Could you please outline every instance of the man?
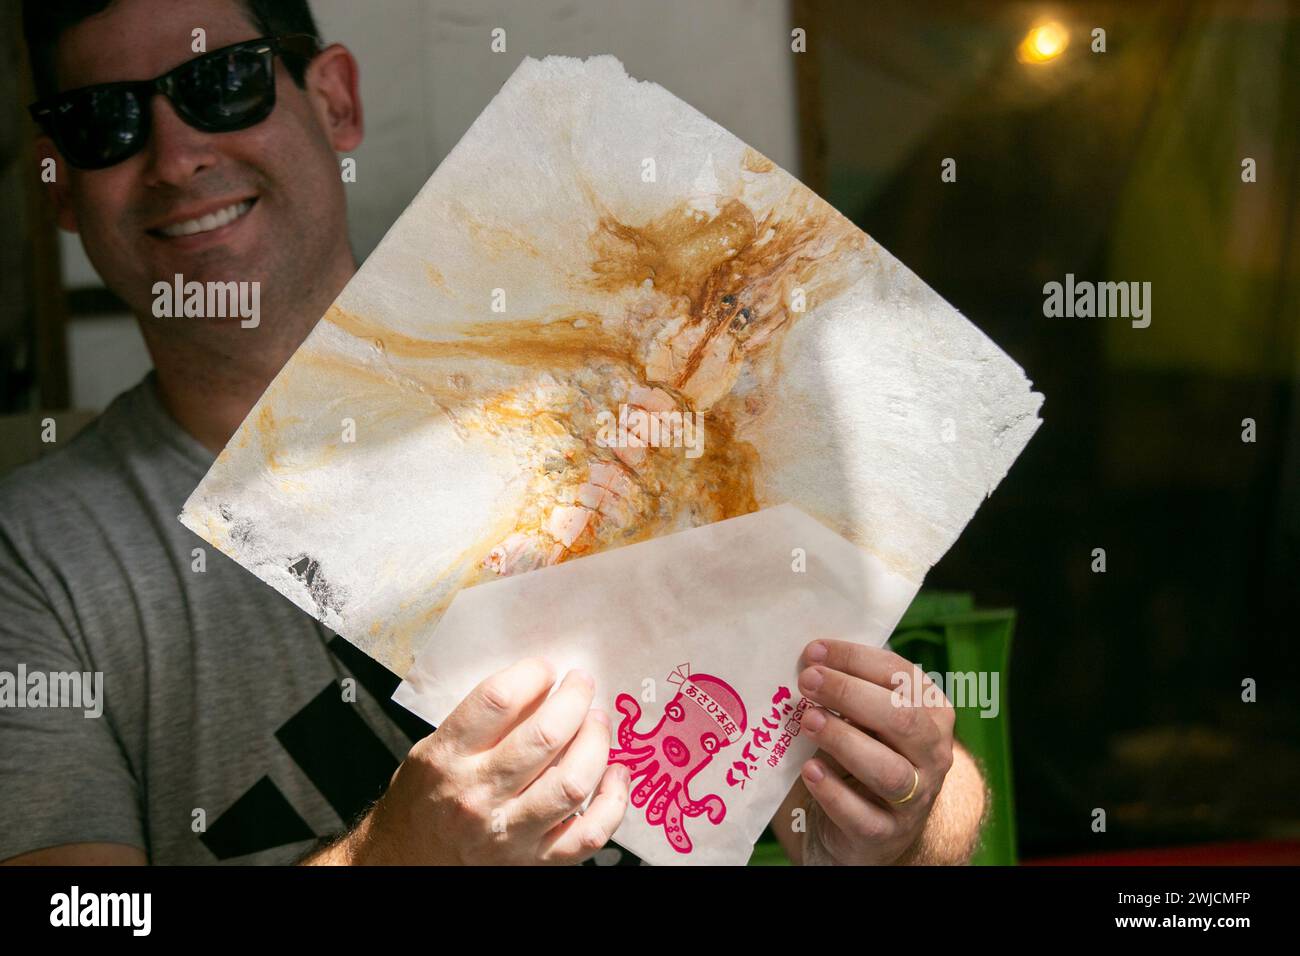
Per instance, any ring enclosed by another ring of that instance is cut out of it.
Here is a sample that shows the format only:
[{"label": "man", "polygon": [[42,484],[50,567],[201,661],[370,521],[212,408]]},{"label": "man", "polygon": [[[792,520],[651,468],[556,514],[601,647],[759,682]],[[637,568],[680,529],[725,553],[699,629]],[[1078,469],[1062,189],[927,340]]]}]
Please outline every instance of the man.
[{"label": "man", "polygon": [[[27,38],[41,102],[42,154],[57,161],[50,192],[62,228],[78,232],[97,271],[136,315],[157,370],[121,397],[69,447],[0,481],[0,667],[103,675],[103,716],[66,708],[0,708],[0,859],[34,863],[306,862],[565,863],[589,859],[604,847],[627,807],[627,771],[607,765],[610,717],[594,709],[591,677],[570,672],[548,698],[555,676],[544,661],[526,660],[485,679],[435,733],[387,700],[396,680],[223,556],[207,552],[175,519],[179,507],[266,387],[354,272],[337,154],[355,149],[363,137],[356,62],[339,44],[319,49],[308,5],[287,0],[42,0],[25,4]],[[803,725],[822,747],[773,823],[795,862],[965,862],[973,848],[983,807],[983,784],[970,758],[953,743],[951,707],[893,707],[890,681],[907,663],[883,650],[823,639],[806,650],[800,691],[825,708],[810,711]],[[156,318],[152,287],[179,274],[188,282],[260,282],[261,319]],[[83,88],[167,76],[151,86]]]}]

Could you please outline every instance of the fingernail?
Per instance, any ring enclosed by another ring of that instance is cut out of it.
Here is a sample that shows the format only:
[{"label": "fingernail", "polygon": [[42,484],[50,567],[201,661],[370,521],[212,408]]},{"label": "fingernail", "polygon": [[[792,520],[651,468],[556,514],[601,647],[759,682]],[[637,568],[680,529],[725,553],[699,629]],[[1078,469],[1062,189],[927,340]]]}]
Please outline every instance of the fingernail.
[{"label": "fingernail", "polygon": [[807,711],[802,720],[802,725],[804,729],[811,733],[815,734],[825,727],[827,720],[825,713],[819,709],[814,708]]},{"label": "fingernail", "polygon": [[805,654],[806,660],[812,663],[818,663],[825,660],[828,655],[828,649],[825,644],[818,642],[813,642],[807,649]]},{"label": "fingernail", "polygon": [[617,772],[625,784],[630,782],[630,768],[625,764],[619,764]]},{"label": "fingernail", "polygon": [[588,671],[578,668],[571,671],[571,674],[580,680],[586,683],[590,687],[594,688],[595,684],[594,678]]},{"label": "fingernail", "polygon": [[800,685],[809,691],[815,691],[819,689],[824,682],[824,677],[820,668],[812,667],[805,670],[800,677]]},{"label": "fingernail", "polygon": [[592,708],[589,712],[590,716],[605,727],[609,727],[610,723],[609,717],[603,710],[596,708]]},{"label": "fingernail", "polygon": [[806,779],[812,783],[818,783],[824,778],[824,772],[819,763],[815,761],[810,761],[803,766],[803,773]]}]

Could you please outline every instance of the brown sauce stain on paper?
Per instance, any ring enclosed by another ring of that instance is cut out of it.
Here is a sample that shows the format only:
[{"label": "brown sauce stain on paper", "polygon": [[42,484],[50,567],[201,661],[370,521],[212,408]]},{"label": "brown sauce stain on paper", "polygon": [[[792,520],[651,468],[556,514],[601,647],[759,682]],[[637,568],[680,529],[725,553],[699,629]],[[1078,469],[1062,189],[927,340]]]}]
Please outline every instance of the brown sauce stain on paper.
[{"label": "brown sauce stain on paper", "polygon": [[744,203],[734,199],[725,203],[717,216],[710,218],[681,205],[654,222],[638,227],[629,226],[607,215],[601,217],[596,232],[588,239],[596,256],[590,268],[595,275],[592,284],[607,292],[651,282],[655,290],[671,295],[686,295],[698,306],[707,293],[711,278],[722,264],[753,243],[757,228],[753,215]]},{"label": "brown sauce stain on paper", "polygon": [[[324,319],[374,348],[380,357],[368,374],[390,383],[398,368],[463,430],[503,443],[513,451],[528,492],[519,515],[502,515],[502,523],[428,587],[442,596],[384,631],[408,645],[462,586],[751,512],[760,507],[753,482],[760,463],[755,447],[737,436],[781,396],[780,343],[801,314],[792,307],[794,292],[801,289],[808,312],[858,278],[836,261],[867,249],[869,239],[829,206],[795,183],[786,201],[760,217],[740,198],[720,198],[712,215],[683,202],[652,222],[630,224],[613,217],[588,190],[598,217],[587,241],[591,255],[585,284],[607,296],[608,309],[553,317],[472,322],[452,326],[444,339],[419,339],[332,306]],[[698,457],[687,457],[685,447],[611,447],[599,440],[601,414],[618,415],[620,406],[643,410],[649,405],[703,422],[703,447]],[[516,370],[510,386],[483,386],[455,365],[469,360],[499,363]],[[536,255],[530,242],[474,223],[470,232],[492,252],[517,248]],[[743,163],[753,173],[776,169],[770,161],[750,149]]]},{"label": "brown sauce stain on paper", "polygon": [[596,355],[618,360],[623,355],[618,344],[603,341],[583,327],[583,320],[597,324],[601,319],[593,313],[581,313],[559,319],[467,323],[455,328],[461,337],[450,339],[422,339],[409,336],[332,305],[323,318],[357,338],[380,341],[385,352],[395,357],[414,360],[488,359],[512,365],[541,368],[576,367]]},{"label": "brown sauce stain on paper", "polygon": [[479,249],[490,258],[498,258],[511,252],[518,251],[535,258],[541,258],[541,253],[534,244],[511,229],[496,225],[485,223],[473,215],[460,202],[453,202],[449,211],[458,222],[462,223],[474,240]]},{"label": "brown sauce stain on paper", "polygon": [[776,167],[772,161],[751,147],[746,147],[742,161],[743,168],[751,172],[760,173],[768,173],[773,171]]},{"label": "brown sauce stain on paper", "polygon": [[431,264],[426,264],[425,269],[426,275],[430,283],[441,291],[445,292],[449,291],[445,278],[439,269]]},{"label": "brown sauce stain on paper", "polygon": [[712,218],[681,204],[656,221],[634,228],[603,215],[590,241],[594,254],[592,284],[605,291],[645,289],[680,298],[685,327],[670,340],[671,347],[647,358],[647,380],[668,384],[707,407],[728,394],[743,363],[776,354],[782,334],[798,316],[792,309],[793,292],[802,288],[806,301],[805,311],[842,290],[848,281],[820,282],[815,272],[823,261],[847,251],[865,249],[866,237],[828,205],[818,199],[811,214],[791,214],[781,219],[772,211],[758,221],[744,203],[734,198],[722,204],[719,213]]},{"label": "brown sauce stain on paper", "polygon": [[332,443],[314,444],[304,448],[291,449],[285,447],[285,436],[294,432],[294,427],[302,422],[301,417],[276,418],[271,401],[263,400],[251,420],[251,427],[241,430],[240,445],[246,444],[251,435],[257,438],[267,470],[277,479],[279,488],[283,491],[296,494],[307,491],[307,485],[287,478],[293,473],[308,473],[327,466],[333,458],[338,446]]}]

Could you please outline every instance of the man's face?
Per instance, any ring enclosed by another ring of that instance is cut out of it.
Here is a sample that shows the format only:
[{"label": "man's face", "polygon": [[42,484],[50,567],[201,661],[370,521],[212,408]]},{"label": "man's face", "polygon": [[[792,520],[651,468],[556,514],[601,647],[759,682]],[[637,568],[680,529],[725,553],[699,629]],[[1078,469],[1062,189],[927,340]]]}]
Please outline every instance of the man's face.
[{"label": "man's face", "polygon": [[[275,61],[277,103],[269,118],[251,128],[227,133],[205,133],[184,123],[165,96],[153,97],[151,127],[146,147],[120,164],[101,170],[76,170],[61,162],[58,174],[66,179],[60,204],[60,224],[79,232],[89,257],[108,285],[141,316],[150,314],[153,283],[181,274],[186,281],[261,281],[264,309],[305,294],[346,244],[346,210],[335,149],[351,149],[360,139],[359,111],[353,127],[339,132],[329,95],[296,87],[281,57]],[[260,35],[238,0],[118,0],[103,13],[81,22],[61,36],[56,54],[60,90],[105,82],[153,78],[198,55],[192,48],[192,29],[205,29],[207,52]],[[339,70],[325,84],[337,86]]]}]

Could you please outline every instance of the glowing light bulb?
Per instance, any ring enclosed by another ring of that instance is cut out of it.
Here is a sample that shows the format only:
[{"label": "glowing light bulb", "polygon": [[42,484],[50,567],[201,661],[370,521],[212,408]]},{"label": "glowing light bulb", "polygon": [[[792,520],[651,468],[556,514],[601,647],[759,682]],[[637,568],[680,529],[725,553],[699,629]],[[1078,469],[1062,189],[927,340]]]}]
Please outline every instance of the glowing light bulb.
[{"label": "glowing light bulb", "polygon": [[1027,63],[1045,63],[1055,59],[1063,53],[1069,42],[1069,33],[1063,25],[1055,20],[1035,25],[1030,29],[1018,47],[1017,54],[1019,61]]}]

